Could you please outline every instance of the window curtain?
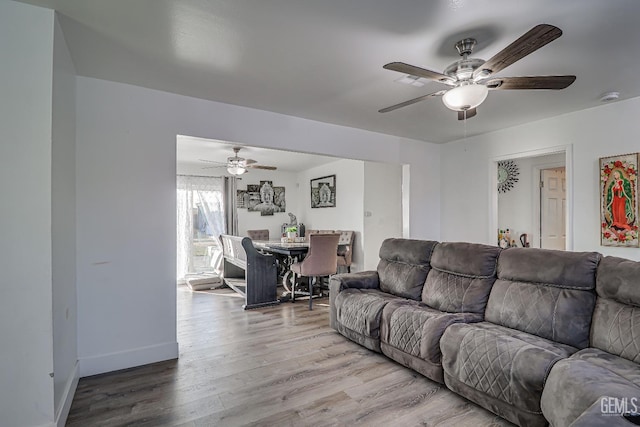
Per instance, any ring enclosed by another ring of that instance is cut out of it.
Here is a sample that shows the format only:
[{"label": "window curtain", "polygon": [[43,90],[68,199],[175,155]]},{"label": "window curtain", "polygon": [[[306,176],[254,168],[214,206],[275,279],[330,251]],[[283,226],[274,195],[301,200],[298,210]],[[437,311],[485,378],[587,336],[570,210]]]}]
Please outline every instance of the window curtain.
[{"label": "window curtain", "polygon": [[218,177],[209,177],[177,175],[177,280],[183,280],[188,274],[196,274],[215,270],[217,266],[212,265],[217,260],[220,249],[219,236],[226,232],[226,225],[224,196],[225,188],[224,178]]},{"label": "window curtain", "polygon": [[237,184],[238,178],[234,176],[230,177],[225,177],[225,212],[227,228],[226,231],[227,234],[237,236],[238,234],[238,226],[237,203]]}]

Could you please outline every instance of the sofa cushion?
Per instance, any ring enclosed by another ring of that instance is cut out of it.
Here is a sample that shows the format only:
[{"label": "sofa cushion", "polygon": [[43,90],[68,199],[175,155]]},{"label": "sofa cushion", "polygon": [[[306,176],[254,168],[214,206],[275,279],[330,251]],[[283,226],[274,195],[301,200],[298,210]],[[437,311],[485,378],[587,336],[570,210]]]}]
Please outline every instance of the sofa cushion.
[{"label": "sofa cushion", "polygon": [[438,310],[453,313],[465,312],[484,313],[491,288],[495,280],[496,266],[500,248],[486,245],[467,243],[440,243],[434,248],[431,260],[431,270],[428,275],[422,293],[422,301],[429,306]]},{"label": "sofa cushion", "polygon": [[541,400],[541,405],[543,413],[550,423],[556,427],[565,427],[570,425],[586,410],[603,396],[620,399],[626,399],[636,398],[636,402],[640,406],[640,370],[637,364],[595,348],[587,348],[576,353],[569,358],[558,362],[552,369],[547,379]]},{"label": "sofa cushion", "polygon": [[442,242],[436,247],[431,258],[431,266],[440,270],[473,277],[490,277],[496,274],[497,259],[501,251],[499,247],[481,244],[458,242]]},{"label": "sofa cushion", "polygon": [[612,300],[598,298],[593,315],[593,325],[591,331],[591,345],[595,347],[637,363],[640,363],[640,319],[640,307],[629,306]]},{"label": "sofa cushion", "polygon": [[443,383],[443,375],[439,342],[445,329],[451,324],[463,322],[465,323],[478,322],[482,320],[482,315],[474,313],[447,313],[436,310],[416,301],[406,300],[389,302],[383,309],[381,328],[381,349],[383,354],[437,382]]},{"label": "sofa cushion", "polygon": [[551,340],[580,348],[588,347],[591,318],[595,301],[595,274],[600,255],[594,252],[581,253],[527,248],[513,248],[502,251],[498,260],[498,278],[492,288],[485,315],[485,320],[500,325],[526,332]]},{"label": "sofa cushion", "polygon": [[598,268],[598,273],[596,287],[597,292],[600,297],[614,300],[623,304],[635,306],[640,306],[640,262],[633,261],[626,259],[609,256],[602,259]]},{"label": "sofa cushion", "polygon": [[390,294],[419,301],[425,280],[430,269],[430,262],[432,251],[438,242],[419,240],[391,238],[383,242],[379,252],[380,260],[377,268],[381,290]]},{"label": "sofa cushion", "polygon": [[440,342],[445,382],[449,388],[512,422],[522,425],[545,425],[545,421],[541,414],[540,399],[546,377],[552,366],[559,360],[569,357],[576,349],[572,347],[532,335],[486,322],[471,324],[454,324],[447,328]]},{"label": "sofa cushion", "polygon": [[[620,414],[603,414],[603,405],[610,405],[616,403],[608,396],[601,396],[575,420],[568,427],[630,427],[633,425]],[[611,409],[605,409],[605,411],[609,411]]]},{"label": "sofa cushion", "polygon": [[336,310],[336,325],[337,329],[341,334],[354,341],[372,350],[380,352],[380,324],[383,308],[389,302],[399,298],[376,289],[357,289],[349,288],[343,290],[336,295],[334,302]]},{"label": "sofa cushion", "polygon": [[598,296],[593,316],[593,322],[591,332],[591,346],[598,348],[640,364],[640,333],[636,332],[640,330],[640,263],[615,257],[606,257],[601,261],[598,272],[596,289]]},{"label": "sofa cushion", "polygon": [[498,278],[518,282],[530,282],[544,284],[552,284],[556,286],[571,289],[593,290],[595,286],[595,272],[601,256],[598,252],[574,252],[526,248],[510,248],[502,252],[498,261]]}]

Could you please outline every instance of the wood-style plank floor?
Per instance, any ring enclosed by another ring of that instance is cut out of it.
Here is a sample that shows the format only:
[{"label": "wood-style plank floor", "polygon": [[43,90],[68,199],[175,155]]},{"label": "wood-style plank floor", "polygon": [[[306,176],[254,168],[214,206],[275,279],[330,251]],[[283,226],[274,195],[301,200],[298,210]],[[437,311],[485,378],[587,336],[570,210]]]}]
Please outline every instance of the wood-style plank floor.
[{"label": "wood-style plank floor", "polygon": [[178,340],[180,347],[180,359],[80,379],[66,426],[189,426],[345,426],[349,425],[412,426],[506,426],[510,424],[447,390],[443,387],[377,353],[368,350],[344,338],[328,326],[328,298],[316,300],[313,311],[308,311],[307,302],[285,303],[278,306],[247,311],[242,310],[242,299],[228,289],[192,292],[186,287],[178,287]]}]

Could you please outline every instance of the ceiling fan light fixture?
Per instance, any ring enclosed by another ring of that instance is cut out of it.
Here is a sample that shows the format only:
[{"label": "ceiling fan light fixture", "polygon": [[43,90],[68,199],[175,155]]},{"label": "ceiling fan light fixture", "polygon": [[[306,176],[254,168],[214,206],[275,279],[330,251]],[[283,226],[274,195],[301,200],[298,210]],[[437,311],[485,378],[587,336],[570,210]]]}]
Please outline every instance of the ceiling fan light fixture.
[{"label": "ceiling fan light fixture", "polygon": [[463,111],[475,108],[481,104],[486,98],[488,94],[488,89],[485,85],[477,84],[468,84],[459,86],[448,91],[442,97],[443,102],[447,108],[456,111]]},{"label": "ceiling fan light fixture", "polygon": [[226,171],[232,175],[240,175],[244,174],[247,170],[246,167],[238,163],[231,163],[233,164],[229,164]]}]

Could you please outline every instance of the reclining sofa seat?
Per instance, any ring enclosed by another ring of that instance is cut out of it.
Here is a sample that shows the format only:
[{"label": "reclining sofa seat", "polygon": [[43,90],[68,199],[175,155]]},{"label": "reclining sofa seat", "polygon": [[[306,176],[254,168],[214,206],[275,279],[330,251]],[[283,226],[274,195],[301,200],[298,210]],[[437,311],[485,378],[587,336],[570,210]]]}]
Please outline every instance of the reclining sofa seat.
[{"label": "reclining sofa seat", "polygon": [[540,400],[547,374],[555,363],[588,346],[592,311],[595,303],[595,275],[600,255],[594,252],[579,253],[527,248],[512,248],[502,251],[498,259],[497,279],[491,291],[483,322],[471,324],[453,324],[446,329],[440,342],[445,384],[453,391],[508,420],[521,426],[545,426],[547,422],[541,412]]},{"label": "reclining sofa seat", "polygon": [[389,238],[382,243],[379,253],[380,260],[376,271],[367,271],[355,273],[333,275],[330,281],[330,326],[344,336],[376,352],[381,352],[380,343],[380,322],[384,306],[391,301],[408,299],[419,300],[430,266],[431,255],[437,242],[420,240]]},{"label": "reclining sofa seat", "polygon": [[604,257],[597,270],[596,288],[597,296],[592,321],[590,337],[590,347],[577,352],[568,359],[560,361],[552,368],[543,391],[541,405],[543,414],[554,427],[565,427],[571,425],[593,425],[600,423],[617,424],[616,420],[631,427],[632,424],[622,420],[621,416],[603,416],[600,399],[604,397],[627,399],[628,409],[633,410],[630,399],[636,397],[636,405],[640,407],[640,263],[615,257]]},{"label": "reclining sofa seat", "polygon": [[431,267],[422,291],[421,302],[412,300],[394,300],[387,303],[383,310],[381,328],[381,349],[383,354],[431,379],[440,383],[444,383],[439,342],[446,328],[455,323],[470,323],[482,321],[491,288],[495,281],[497,259],[501,249],[497,247],[470,243],[440,243],[434,248],[431,260]]}]

